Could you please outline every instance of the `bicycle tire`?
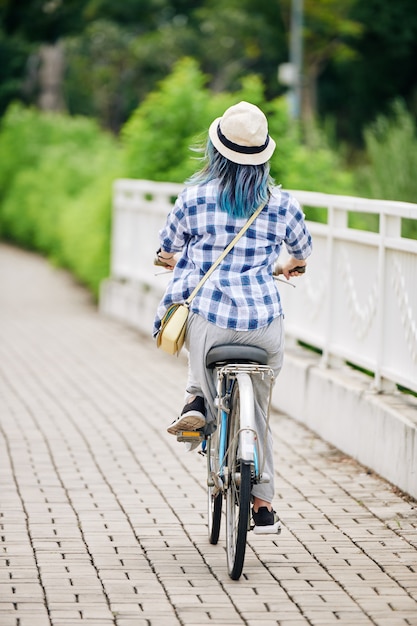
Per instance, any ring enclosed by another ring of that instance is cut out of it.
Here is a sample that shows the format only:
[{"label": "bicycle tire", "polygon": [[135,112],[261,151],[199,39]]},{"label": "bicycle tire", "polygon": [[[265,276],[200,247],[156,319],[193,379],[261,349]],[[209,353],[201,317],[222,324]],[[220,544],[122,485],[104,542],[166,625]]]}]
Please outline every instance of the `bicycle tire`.
[{"label": "bicycle tire", "polygon": [[234,580],[238,580],[242,573],[246,549],[246,540],[249,523],[251,484],[251,465],[238,460],[238,434],[240,427],[240,421],[241,403],[237,380],[233,390],[231,410],[229,418],[228,441],[228,481],[226,493],[226,550],[229,576]]},{"label": "bicycle tire", "polygon": [[212,474],[215,470],[214,456],[216,451],[216,441],[213,440],[213,435],[208,438],[207,445],[208,482],[208,532],[209,542],[214,545],[218,543],[221,524],[222,502],[222,492],[216,488],[212,481]]}]

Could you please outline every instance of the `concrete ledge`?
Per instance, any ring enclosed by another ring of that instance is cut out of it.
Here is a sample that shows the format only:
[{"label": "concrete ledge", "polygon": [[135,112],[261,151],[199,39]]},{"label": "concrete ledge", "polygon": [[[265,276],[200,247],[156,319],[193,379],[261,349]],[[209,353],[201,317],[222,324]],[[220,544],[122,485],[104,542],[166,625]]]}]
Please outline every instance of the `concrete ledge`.
[{"label": "concrete ledge", "polygon": [[346,365],[336,369],[324,369],[320,367],[320,357],[302,348],[288,348],[285,357],[285,363],[274,391],[273,402],[274,406],[304,424],[318,435],[415,498],[417,498],[417,398],[398,392],[391,394],[379,394],[370,390],[370,378]]},{"label": "concrete ledge", "polygon": [[[400,393],[390,394],[378,394],[370,390],[370,378],[346,366],[329,369],[321,369],[319,356],[300,347],[287,347],[285,363],[274,391],[273,406],[304,424],[321,437],[412,496],[417,499],[417,399]],[[100,309],[103,313],[139,330],[150,337],[154,315],[161,296],[160,289],[155,289],[152,284],[125,282],[110,279],[101,284]]]}]

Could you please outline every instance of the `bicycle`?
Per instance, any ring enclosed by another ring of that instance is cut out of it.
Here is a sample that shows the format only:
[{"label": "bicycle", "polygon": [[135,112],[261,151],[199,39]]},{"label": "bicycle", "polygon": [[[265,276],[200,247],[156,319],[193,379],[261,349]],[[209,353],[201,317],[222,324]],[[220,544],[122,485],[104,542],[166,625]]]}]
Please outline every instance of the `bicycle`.
[{"label": "bicycle", "polygon": [[[208,353],[206,359],[206,367],[216,370],[217,382],[217,395],[215,401],[217,412],[217,423],[213,433],[205,436],[201,431],[183,431],[176,436],[179,441],[190,441],[201,440],[203,450],[207,459],[208,513],[208,536],[211,544],[217,544],[220,532],[223,498],[226,502],[226,546],[228,570],[230,577],[234,580],[238,580],[242,573],[246,548],[247,532],[251,529],[250,520],[250,503],[252,487],[256,484],[269,482],[270,478],[263,472],[262,465],[263,454],[255,427],[254,398],[252,380],[253,376],[269,377],[271,392],[275,373],[267,364],[267,352],[262,348],[246,345],[228,344],[213,347]],[[265,426],[265,436],[268,429],[268,420]]]},{"label": "bicycle", "polygon": [[[268,355],[266,350],[256,346],[236,344],[227,344],[211,347],[206,356],[206,368],[215,370],[217,379],[217,391],[215,402],[217,417],[214,432],[206,435],[201,431],[183,431],[176,436],[179,441],[202,441],[202,450],[207,459],[208,535],[211,544],[218,544],[221,525],[223,498],[226,502],[225,518],[226,522],[226,546],[228,573],[233,580],[238,580],[242,574],[246,549],[247,534],[253,527],[250,522],[251,491],[254,485],[269,482],[271,478],[263,471],[266,442],[269,426],[271,396],[274,380],[274,372],[268,365]],[[255,426],[255,412],[253,382],[253,376],[269,377],[269,403],[262,446]],[[305,273],[305,267],[296,267],[293,272]],[[279,524],[277,534],[282,531]]]},{"label": "bicycle", "polygon": [[250,507],[251,493],[253,485],[267,482],[271,479],[263,471],[263,460],[268,422],[266,423],[264,445],[260,445],[258,434],[255,427],[254,396],[252,380],[254,376],[269,377],[271,392],[275,373],[267,364],[267,352],[259,347],[232,344],[217,346],[209,351],[206,358],[206,366],[217,371],[217,428],[207,439],[208,529],[210,543],[217,544],[221,525],[222,499],[226,500],[226,551],[229,576],[234,580],[238,580],[242,573],[246,548],[247,532],[251,529],[250,518]]}]

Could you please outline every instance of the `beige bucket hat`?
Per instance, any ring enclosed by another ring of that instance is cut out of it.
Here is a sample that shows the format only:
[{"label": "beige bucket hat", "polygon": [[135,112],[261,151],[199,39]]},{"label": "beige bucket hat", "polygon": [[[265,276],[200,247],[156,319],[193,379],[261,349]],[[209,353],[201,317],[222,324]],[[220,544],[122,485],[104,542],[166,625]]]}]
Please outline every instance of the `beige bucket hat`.
[{"label": "beige bucket hat", "polygon": [[241,102],[227,109],[222,117],[215,119],[209,127],[209,136],[216,149],[225,157],[235,163],[245,165],[260,165],[268,161],[274,152],[276,145],[273,139],[269,136],[267,119],[263,112],[256,106],[245,101]]}]

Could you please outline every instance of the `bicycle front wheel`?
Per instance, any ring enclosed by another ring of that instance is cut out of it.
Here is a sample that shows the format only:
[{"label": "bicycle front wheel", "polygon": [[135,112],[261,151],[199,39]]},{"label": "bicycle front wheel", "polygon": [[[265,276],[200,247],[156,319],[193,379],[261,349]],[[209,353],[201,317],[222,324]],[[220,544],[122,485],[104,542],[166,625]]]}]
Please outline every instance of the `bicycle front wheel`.
[{"label": "bicycle front wheel", "polygon": [[251,464],[244,463],[239,460],[240,400],[239,390],[237,380],[232,396],[232,406],[229,419],[228,440],[228,481],[226,493],[226,549],[229,575],[234,580],[238,580],[242,573],[246,548],[246,540],[249,523],[251,484]]}]

